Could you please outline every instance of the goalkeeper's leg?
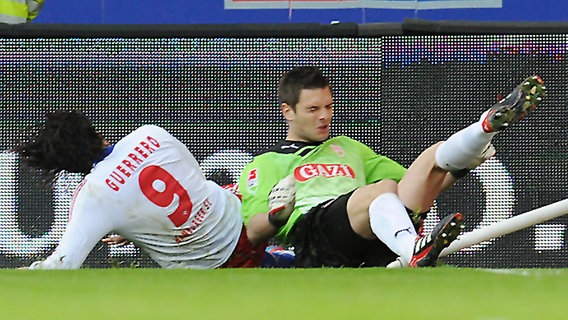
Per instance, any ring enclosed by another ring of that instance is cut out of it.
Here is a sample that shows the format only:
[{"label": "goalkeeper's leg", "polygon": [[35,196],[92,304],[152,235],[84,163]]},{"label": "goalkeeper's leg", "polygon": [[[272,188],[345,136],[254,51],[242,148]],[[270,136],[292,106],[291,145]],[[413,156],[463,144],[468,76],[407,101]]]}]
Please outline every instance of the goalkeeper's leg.
[{"label": "goalkeeper's leg", "polygon": [[425,150],[412,164],[398,186],[398,194],[405,206],[420,217],[416,221],[421,221],[439,194],[453,184],[464,174],[495,154],[491,141],[495,134],[520,120],[539,105],[545,95],[545,88],[542,79],[536,75],[525,80],[515,88],[512,93],[485,112],[478,121],[452,135],[445,141],[439,143]]}]

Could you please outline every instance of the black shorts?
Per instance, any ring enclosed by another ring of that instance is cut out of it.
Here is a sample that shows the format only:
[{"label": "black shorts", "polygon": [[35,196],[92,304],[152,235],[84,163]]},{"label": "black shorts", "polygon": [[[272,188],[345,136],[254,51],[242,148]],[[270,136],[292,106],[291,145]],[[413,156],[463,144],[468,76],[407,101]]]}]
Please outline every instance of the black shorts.
[{"label": "black shorts", "polygon": [[346,206],[349,198],[353,192],[351,192],[320,204],[313,208],[299,219],[291,231],[291,240],[295,253],[295,266],[307,268],[320,267],[368,267],[385,266],[396,259],[397,255],[378,239],[370,240],[361,237],[352,230],[348,217]]}]

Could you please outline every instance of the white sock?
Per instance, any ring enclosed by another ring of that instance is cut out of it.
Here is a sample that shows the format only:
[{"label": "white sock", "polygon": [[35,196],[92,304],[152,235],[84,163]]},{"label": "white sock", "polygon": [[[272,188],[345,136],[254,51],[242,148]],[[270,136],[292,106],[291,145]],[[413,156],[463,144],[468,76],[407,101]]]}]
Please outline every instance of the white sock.
[{"label": "white sock", "polygon": [[386,193],[379,196],[371,202],[369,209],[370,225],[373,233],[395,253],[397,254],[408,263],[412,257],[414,248],[415,241],[417,236],[413,225],[403,204],[395,193]]},{"label": "white sock", "polygon": [[491,141],[493,137],[496,133],[487,133],[482,129],[481,121],[473,124],[457,132],[451,136],[438,147],[435,157],[437,165],[441,168],[448,171],[454,171],[466,168],[474,158],[480,155]]}]

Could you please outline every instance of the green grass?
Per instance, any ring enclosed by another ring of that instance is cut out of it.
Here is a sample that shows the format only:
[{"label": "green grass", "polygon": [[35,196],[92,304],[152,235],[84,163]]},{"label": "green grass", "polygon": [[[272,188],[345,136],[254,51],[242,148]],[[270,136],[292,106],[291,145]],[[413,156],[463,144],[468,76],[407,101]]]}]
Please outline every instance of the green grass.
[{"label": "green grass", "polygon": [[507,273],[463,268],[441,267],[429,269],[247,269],[201,270],[125,269],[85,269],[73,271],[54,271],[0,270],[0,319],[7,319],[257,319],[476,319],[491,320],[518,319],[566,319],[564,302],[568,296],[568,270],[554,269],[507,270]]}]

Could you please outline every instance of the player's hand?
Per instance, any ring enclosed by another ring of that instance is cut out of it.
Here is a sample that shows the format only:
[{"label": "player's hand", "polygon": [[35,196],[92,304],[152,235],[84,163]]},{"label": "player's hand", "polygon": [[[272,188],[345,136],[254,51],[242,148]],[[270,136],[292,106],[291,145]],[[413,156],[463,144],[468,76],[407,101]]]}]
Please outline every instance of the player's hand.
[{"label": "player's hand", "polygon": [[269,208],[268,219],[271,224],[278,228],[286,224],[295,207],[295,198],[296,194],[295,179],[293,175],[290,175],[278,182],[272,189],[269,195]]},{"label": "player's hand", "polygon": [[131,243],[130,241],[119,235],[110,235],[105,238],[104,237],[101,241],[106,243],[109,245],[115,245],[120,247],[125,246]]}]

